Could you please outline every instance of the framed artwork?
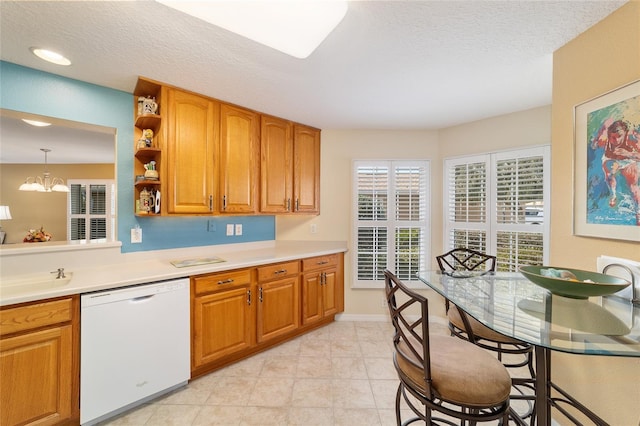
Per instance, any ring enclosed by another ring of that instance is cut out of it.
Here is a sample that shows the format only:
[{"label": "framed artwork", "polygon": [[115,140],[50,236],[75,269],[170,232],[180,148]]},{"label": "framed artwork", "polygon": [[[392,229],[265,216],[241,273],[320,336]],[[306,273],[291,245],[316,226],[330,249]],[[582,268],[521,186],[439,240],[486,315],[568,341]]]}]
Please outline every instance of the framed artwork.
[{"label": "framed artwork", "polygon": [[574,223],[573,235],[635,241],[640,241],[640,79],[574,107],[574,194],[573,207]]}]

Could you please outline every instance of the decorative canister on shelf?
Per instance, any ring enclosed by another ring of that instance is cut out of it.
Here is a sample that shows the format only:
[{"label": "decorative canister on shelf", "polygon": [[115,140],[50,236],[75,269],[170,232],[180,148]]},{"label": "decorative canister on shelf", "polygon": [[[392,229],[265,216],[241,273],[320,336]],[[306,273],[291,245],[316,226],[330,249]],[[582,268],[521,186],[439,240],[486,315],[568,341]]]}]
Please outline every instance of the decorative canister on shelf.
[{"label": "decorative canister on shelf", "polygon": [[152,192],[145,188],[140,192],[139,201],[140,213],[150,213],[155,205],[155,198]]},{"label": "decorative canister on shelf", "polygon": [[139,96],[138,100],[138,107],[139,115],[144,114],[156,114],[158,109],[158,105],[155,100],[155,97],[148,96],[144,98]]},{"label": "decorative canister on shelf", "polygon": [[147,148],[151,148],[153,145],[153,139],[154,133],[152,129],[143,129],[141,137],[138,141],[136,147],[138,149]]},{"label": "decorative canister on shelf", "polygon": [[154,161],[150,161],[149,163],[144,165],[145,171],[144,176],[146,180],[158,180],[158,172],[156,169],[156,162]]}]

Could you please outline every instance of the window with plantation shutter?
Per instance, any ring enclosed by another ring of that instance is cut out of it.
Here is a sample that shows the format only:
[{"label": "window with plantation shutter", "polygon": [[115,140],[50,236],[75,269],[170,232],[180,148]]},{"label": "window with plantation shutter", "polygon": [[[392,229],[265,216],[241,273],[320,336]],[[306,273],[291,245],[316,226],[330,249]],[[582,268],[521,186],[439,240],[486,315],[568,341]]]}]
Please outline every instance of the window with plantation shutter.
[{"label": "window with plantation shutter", "polygon": [[354,287],[379,287],[383,285],[385,268],[392,269],[403,280],[412,281],[419,270],[424,269],[429,243],[427,232],[428,216],[427,211],[429,166],[427,161],[355,161],[353,169],[354,177],[354,213],[354,240],[356,256],[356,265],[354,269]]},{"label": "window with plantation shutter", "polygon": [[68,240],[75,241],[115,241],[115,222],[116,218],[115,201],[115,181],[93,180],[75,180],[69,179],[68,184],[70,188],[68,195]]},{"label": "window with plantation shutter", "polygon": [[515,272],[520,265],[545,264],[548,256],[548,224],[544,218],[548,217],[549,177],[549,146],[472,156],[445,160],[445,239],[444,243],[445,251],[464,246],[480,251],[496,255],[498,259],[498,270]]}]

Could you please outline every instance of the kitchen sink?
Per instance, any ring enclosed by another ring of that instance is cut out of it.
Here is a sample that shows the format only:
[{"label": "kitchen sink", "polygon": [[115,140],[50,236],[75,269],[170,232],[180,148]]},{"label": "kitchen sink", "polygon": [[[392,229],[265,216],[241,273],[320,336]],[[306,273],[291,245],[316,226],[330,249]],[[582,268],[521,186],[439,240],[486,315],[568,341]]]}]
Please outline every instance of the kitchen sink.
[{"label": "kitchen sink", "polygon": [[40,291],[62,287],[69,284],[73,276],[73,272],[64,272],[65,278],[57,278],[57,272],[51,273],[41,273],[16,276],[8,279],[2,278],[0,285],[0,296],[5,297],[13,296],[19,294]]}]

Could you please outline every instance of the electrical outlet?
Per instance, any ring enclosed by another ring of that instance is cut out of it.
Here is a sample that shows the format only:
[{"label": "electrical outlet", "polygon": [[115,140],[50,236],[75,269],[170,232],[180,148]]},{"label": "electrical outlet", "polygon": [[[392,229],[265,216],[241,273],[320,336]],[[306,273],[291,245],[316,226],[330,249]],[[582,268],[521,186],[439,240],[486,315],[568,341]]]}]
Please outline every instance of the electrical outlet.
[{"label": "electrical outlet", "polygon": [[242,224],[236,224],[235,227],[235,235],[240,236],[243,234],[243,228]]},{"label": "electrical outlet", "polygon": [[207,231],[210,232],[215,232],[216,230],[216,225],[214,221],[212,220],[208,220],[207,225]]},{"label": "electrical outlet", "polygon": [[226,235],[229,236],[233,236],[234,234],[234,225],[232,224],[227,224],[226,229]]},{"label": "electrical outlet", "polygon": [[310,225],[310,233],[313,234],[317,233],[317,224],[314,223]]},{"label": "electrical outlet", "polygon": [[387,302],[385,298],[383,298],[385,297],[381,298],[380,303],[380,307],[382,308],[386,308],[387,306]]}]

